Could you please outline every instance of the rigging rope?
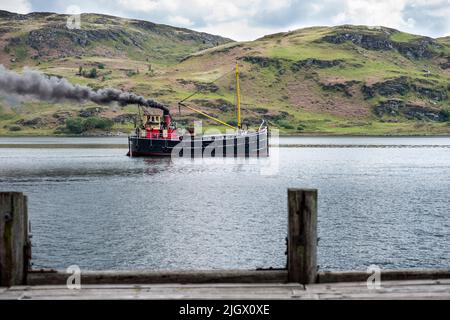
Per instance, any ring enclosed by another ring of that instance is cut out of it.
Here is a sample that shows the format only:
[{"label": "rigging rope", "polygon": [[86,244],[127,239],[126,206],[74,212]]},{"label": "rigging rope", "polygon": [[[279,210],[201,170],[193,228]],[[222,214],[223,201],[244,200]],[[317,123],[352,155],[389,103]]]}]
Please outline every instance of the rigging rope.
[{"label": "rigging rope", "polygon": [[[207,83],[208,84],[213,84],[218,81],[220,80],[231,73],[234,72],[234,69],[224,74],[218,78],[212,81]],[[184,102],[192,97],[196,95],[202,91],[200,88],[199,90],[198,90],[192,94],[185,98],[180,101],[179,100],[179,104]]]}]

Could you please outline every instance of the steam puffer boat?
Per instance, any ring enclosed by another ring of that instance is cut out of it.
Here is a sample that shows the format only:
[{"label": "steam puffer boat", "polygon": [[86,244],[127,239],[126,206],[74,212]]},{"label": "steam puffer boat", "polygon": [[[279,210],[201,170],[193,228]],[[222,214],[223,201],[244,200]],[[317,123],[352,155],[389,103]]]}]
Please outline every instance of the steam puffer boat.
[{"label": "steam puffer boat", "polygon": [[[185,99],[178,103],[179,108],[184,107],[229,128],[226,134],[203,135],[203,133],[195,130],[179,130],[174,122],[167,108],[162,108],[163,112],[163,116],[153,114],[141,106],[139,106],[139,124],[136,125],[135,133],[128,138],[129,151],[127,155],[131,157],[146,156],[150,157],[157,156],[188,157],[269,157],[269,129],[264,120],[262,120],[261,124],[257,130],[243,130],[241,119],[241,111],[239,79],[239,72],[238,65],[236,65],[235,76],[236,74],[236,98],[237,128],[225,122],[209,115],[184,103]],[[143,117],[141,117],[141,107],[142,109]]]}]

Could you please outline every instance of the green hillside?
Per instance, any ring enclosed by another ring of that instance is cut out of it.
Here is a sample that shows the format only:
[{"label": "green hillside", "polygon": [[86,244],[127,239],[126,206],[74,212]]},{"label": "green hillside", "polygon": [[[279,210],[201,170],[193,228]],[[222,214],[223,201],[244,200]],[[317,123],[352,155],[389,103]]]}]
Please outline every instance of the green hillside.
[{"label": "green hillside", "polygon": [[[25,64],[49,74],[66,77],[74,83],[84,84],[95,88],[114,87],[135,92],[158,100],[171,106],[175,119],[182,126],[199,117],[185,109],[178,113],[177,102],[195,91],[200,92],[189,100],[190,104],[231,123],[235,120],[233,69],[236,61],[240,64],[244,122],[251,126],[257,126],[263,117],[284,133],[321,134],[449,134],[450,48],[447,38],[433,39],[386,28],[373,29],[362,26],[316,27],[271,35],[251,42],[235,42],[212,35],[140,21],[92,14],[82,15],[82,30],[65,29],[66,16],[47,13],[31,14],[24,16],[0,12],[0,62],[9,68],[20,71]],[[29,100],[19,101],[13,97],[4,97],[0,102],[0,135],[52,134],[65,132],[67,119],[96,117],[112,119],[114,124],[111,132],[130,132],[135,107],[104,106],[64,104],[57,105]]]},{"label": "green hillside", "polygon": [[444,37],[436,39],[439,40],[437,41],[444,45],[449,46],[450,46],[450,36],[446,37]]},{"label": "green hillside", "polygon": [[[290,132],[348,134],[416,134],[449,133],[449,102],[448,95],[450,87],[450,48],[440,41],[424,37],[403,33],[389,28],[373,29],[357,26],[342,26],[333,28],[322,27],[310,28],[264,37],[253,42],[229,44],[193,55],[178,66],[178,73],[183,72],[186,76],[191,75],[203,65],[209,65],[208,71],[216,76],[215,71],[225,69],[237,59],[242,64],[243,76],[244,98],[251,115],[247,120],[256,122],[262,114],[284,130]],[[208,79],[205,72],[194,80]],[[227,90],[215,94],[226,96]],[[221,84],[227,89],[231,83]],[[267,109],[267,113],[261,112],[261,107]]]}]

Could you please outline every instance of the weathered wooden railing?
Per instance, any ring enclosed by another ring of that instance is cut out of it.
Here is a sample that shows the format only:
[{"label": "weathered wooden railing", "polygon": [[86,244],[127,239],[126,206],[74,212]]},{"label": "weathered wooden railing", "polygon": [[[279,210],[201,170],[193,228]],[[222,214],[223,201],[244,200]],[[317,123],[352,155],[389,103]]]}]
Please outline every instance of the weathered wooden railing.
[{"label": "weathered wooden railing", "polygon": [[14,192],[0,193],[0,286],[8,286],[27,283],[27,272],[29,268],[29,262],[31,245],[29,241],[28,226],[27,197],[21,193]]},{"label": "weathered wooden railing", "polygon": [[[288,236],[287,269],[243,270],[208,271],[82,271],[82,284],[143,284],[166,283],[278,283],[295,282],[303,284],[339,282],[357,282],[366,281],[369,275],[365,272],[317,272],[317,190],[305,189],[288,189]],[[28,230],[27,198],[21,193],[13,193],[0,193],[0,286],[8,286],[25,284],[36,285],[66,284],[68,276],[64,271],[48,270],[34,270],[29,268],[30,254],[30,244]],[[382,270],[382,280],[406,280],[450,278],[450,269],[428,270]]]},{"label": "weathered wooden railing", "polygon": [[288,282],[297,282],[305,284],[314,283],[317,277],[317,190],[289,189],[288,192],[288,245],[287,256]]}]

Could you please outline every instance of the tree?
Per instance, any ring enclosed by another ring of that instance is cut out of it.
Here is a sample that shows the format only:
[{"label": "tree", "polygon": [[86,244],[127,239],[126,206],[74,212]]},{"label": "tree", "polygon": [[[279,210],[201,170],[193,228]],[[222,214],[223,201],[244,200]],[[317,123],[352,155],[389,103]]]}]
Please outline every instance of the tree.
[{"label": "tree", "polygon": [[446,122],[444,121],[449,121],[450,119],[450,113],[449,109],[442,109],[439,113],[442,120],[442,121]]},{"label": "tree", "polygon": [[66,126],[67,130],[71,133],[78,134],[82,134],[80,133],[84,132],[84,121],[80,118],[71,118],[66,120]]},{"label": "tree", "polygon": [[93,130],[93,129],[108,130],[112,128],[114,124],[113,120],[107,118],[95,117],[89,117],[85,119],[79,117],[75,118],[71,118],[66,120],[66,128],[68,132],[75,134],[80,134],[86,131]]},{"label": "tree", "polygon": [[84,129],[85,131],[95,129],[100,129],[104,130],[111,129],[114,123],[111,119],[96,117],[88,117],[84,122]]},{"label": "tree", "polygon": [[92,68],[89,73],[88,76],[90,78],[97,78],[97,70],[96,68]]}]

